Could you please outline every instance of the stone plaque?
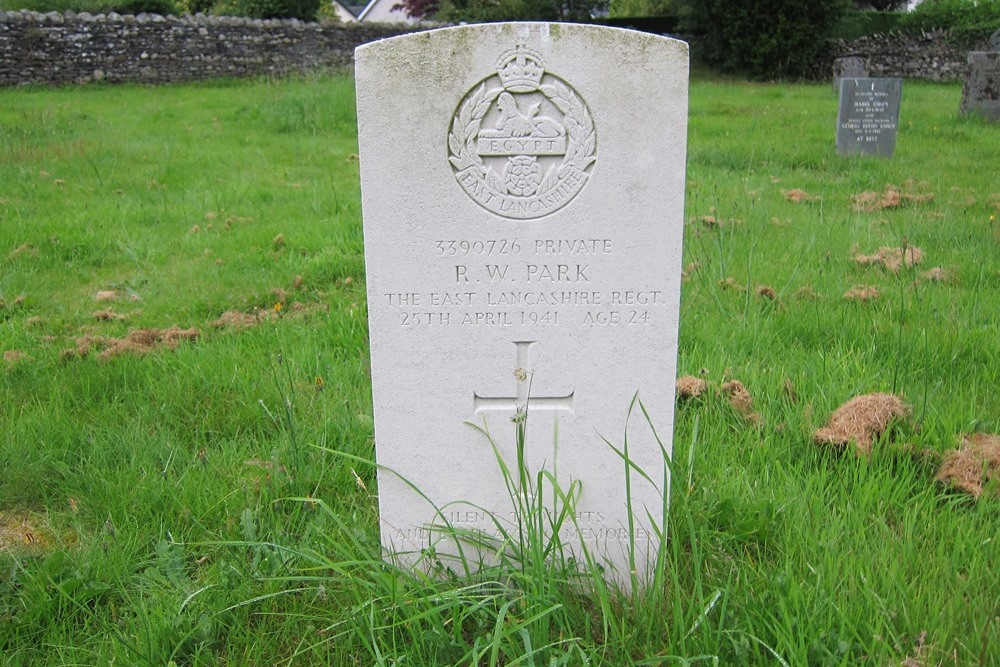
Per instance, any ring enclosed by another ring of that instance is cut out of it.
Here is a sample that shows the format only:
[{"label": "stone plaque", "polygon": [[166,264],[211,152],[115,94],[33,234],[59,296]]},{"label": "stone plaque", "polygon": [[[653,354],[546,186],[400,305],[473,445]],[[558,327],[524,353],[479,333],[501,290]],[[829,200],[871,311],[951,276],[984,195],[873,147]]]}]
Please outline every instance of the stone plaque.
[{"label": "stone plaque", "polygon": [[896,142],[902,83],[902,79],[868,78],[846,78],[841,80],[836,140],[837,153],[843,155],[864,155],[892,157]]},{"label": "stone plaque", "polygon": [[[542,470],[543,507],[558,517],[552,478],[563,492],[576,494],[575,506],[558,532],[569,552],[582,561],[584,548],[616,579],[626,581],[633,566],[642,578],[659,543],[669,484],[664,459],[671,446],[679,307],[687,121],[688,49],[684,42],[622,29],[572,24],[513,23],[464,26],[407,35],[360,46],[356,53],[360,153],[381,536],[388,558],[430,568],[432,558],[461,571],[460,548],[471,566],[490,555],[449,537],[451,528],[493,541],[517,535],[517,515],[498,458],[517,476],[519,460],[531,480],[531,490],[514,484],[514,493],[536,494]],[[621,455],[627,446],[632,467],[628,471]]]},{"label": "stone plaque", "polygon": [[964,82],[960,110],[961,115],[976,114],[992,122],[1000,121],[1000,52],[970,52],[968,55],[969,73]]}]

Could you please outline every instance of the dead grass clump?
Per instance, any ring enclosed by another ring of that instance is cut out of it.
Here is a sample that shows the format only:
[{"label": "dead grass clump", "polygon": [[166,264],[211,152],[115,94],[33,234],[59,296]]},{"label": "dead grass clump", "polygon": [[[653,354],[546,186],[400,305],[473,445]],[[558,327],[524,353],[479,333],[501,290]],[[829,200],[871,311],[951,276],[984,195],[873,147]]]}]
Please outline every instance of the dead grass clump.
[{"label": "dead grass clump", "polygon": [[36,515],[22,510],[0,510],[0,552],[13,553],[35,552],[53,548],[56,541],[56,537],[49,527],[43,524]]},{"label": "dead grass clump", "polygon": [[843,296],[845,300],[864,302],[877,300],[881,295],[877,286],[872,286],[858,285],[845,292]]},{"label": "dead grass clump", "polygon": [[897,208],[908,204],[923,203],[934,199],[933,193],[905,193],[894,187],[890,187],[883,193],[867,191],[851,196],[851,200],[854,204],[854,210],[859,211],[872,212],[890,208]]},{"label": "dead grass clump", "polygon": [[821,197],[812,195],[800,189],[793,189],[789,190],[780,190],[780,192],[786,200],[794,203],[813,202],[821,201]]},{"label": "dead grass clump", "polygon": [[61,357],[64,361],[79,357],[84,357],[88,356],[93,346],[104,339],[88,336],[84,336],[76,339],[76,347],[63,350]]},{"label": "dead grass clump", "polygon": [[[985,485],[991,480],[1000,483],[1000,435],[994,434],[976,433],[964,437],[960,448],[947,452],[936,476],[937,480],[971,495],[978,500],[981,496]],[[996,489],[996,495],[1000,498],[1000,485]]]},{"label": "dead grass clump", "polygon": [[13,260],[23,255],[31,257],[37,256],[39,250],[29,243],[24,243],[12,250],[7,256],[7,260]]},{"label": "dead grass clump", "polygon": [[777,294],[775,290],[771,287],[767,285],[759,285],[756,291],[759,296],[767,299],[772,301],[777,299]]},{"label": "dead grass clump", "polygon": [[113,309],[108,309],[96,311],[92,314],[94,318],[100,321],[121,321],[126,319],[129,317],[125,314],[115,313]]},{"label": "dead grass clump", "polygon": [[704,379],[693,376],[682,376],[677,379],[676,384],[677,400],[685,400],[699,397],[708,389],[708,383]]},{"label": "dead grass clump", "polygon": [[752,423],[757,424],[761,421],[761,416],[753,410],[753,400],[751,395],[741,381],[734,379],[721,385],[721,392],[728,397],[728,401],[731,407]]},{"label": "dead grass clump", "polygon": [[112,290],[103,290],[96,293],[95,298],[96,301],[102,301],[113,300],[117,298],[117,293]]},{"label": "dead grass clump", "polygon": [[84,336],[78,339],[76,347],[63,351],[62,358],[66,360],[78,357],[86,357],[95,349],[100,349],[98,356],[101,361],[125,354],[145,354],[161,347],[174,350],[181,341],[196,341],[200,336],[200,332],[195,328],[183,329],[175,326],[167,329],[138,329],[130,331],[124,338],[112,338]]},{"label": "dead grass clump", "polygon": [[272,239],[272,246],[273,250],[278,251],[282,250],[286,245],[285,235],[280,233]]},{"label": "dead grass clump", "polygon": [[172,350],[182,341],[196,341],[200,336],[200,332],[195,328],[183,329],[175,326],[167,329],[139,329],[130,331],[124,339],[108,339],[108,346],[100,353],[99,358],[103,360],[126,353],[133,353],[144,354],[162,346]]},{"label": "dead grass clump", "polygon": [[827,424],[816,431],[813,435],[814,442],[842,448],[854,443],[857,453],[865,455],[870,454],[874,439],[886,431],[893,422],[901,418],[908,418],[913,409],[899,397],[892,394],[880,393],[873,393],[855,397],[837,409],[831,416]]},{"label": "dead grass clump", "polygon": [[746,288],[743,284],[738,282],[734,277],[730,276],[723,280],[719,281],[719,287],[724,290],[733,290],[739,292],[746,292]]},{"label": "dead grass clump", "polygon": [[886,246],[880,247],[876,253],[869,255],[859,253],[854,256],[854,261],[863,266],[868,266],[880,264],[893,273],[898,273],[902,266],[909,268],[922,262],[923,254],[920,248],[908,245],[904,247],[890,247]]},{"label": "dead grass clump", "polygon": [[245,329],[258,325],[264,320],[269,319],[272,315],[270,311],[264,311],[256,310],[250,314],[235,310],[228,310],[221,315],[218,319],[209,323],[209,326],[216,328],[222,328]]},{"label": "dead grass clump", "polygon": [[921,274],[921,278],[922,278],[931,282],[946,282],[950,280],[950,273],[941,267],[934,267]]},{"label": "dead grass clump", "polygon": [[794,297],[798,300],[815,300],[820,298],[820,296],[811,286],[807,285],[800,288],[795,292]]},{"label": "dead grass clump", "polygon": [[30,358],[28,354],[20,350],[4,350],[3,357],[4,361],[10,364],[15,364],[23,360],[26,360]]}]

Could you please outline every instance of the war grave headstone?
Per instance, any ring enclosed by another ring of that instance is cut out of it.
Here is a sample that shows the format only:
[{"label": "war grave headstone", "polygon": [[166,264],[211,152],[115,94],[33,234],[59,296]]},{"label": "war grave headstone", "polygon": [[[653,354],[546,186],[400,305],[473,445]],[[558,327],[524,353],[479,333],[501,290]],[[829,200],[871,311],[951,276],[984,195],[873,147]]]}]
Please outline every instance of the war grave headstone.
[{"label": "war grave headstone", "polygon": [[845,78],[869,77],[869,65],[866,58],[859,56],[847,56],[834,59],[832,68],[833,70],[833,89],[834,93],[839,93],[841,80]]},{"label": "war grave headstone", "polygon": [[[358,47],[355,58],[381,541],[387,557],[401,564],[429,568],[428,555],[460,571],[459,548],[473,568],[489,549],[472,549],[448,530],[471,531],[486,540],[518,535],[514,497],[539,490],[515,484],[514,495],[504,481],[499,458],[513,471],[550,474],[564,492],[578,489],[578,500],[558,535],[578,560],[586,549],[613,579],[626,580],[633,566],[641,580],[655,552],[665,512],[668,478],[664,458],[671,446],[679,311],[687,122],[688,50],[684,42],[623,29],[569,24],[511,23],[453,27],[393,38]],[[542,479],[546,508],[557,518],[551,483]]]},{"label": "war grave headstone", "polygon": [[893,78],[846,78],[841,80],[836,138],[837,154],[891,157],[895,148],[898,126],[902,80]]},{"label": "war grave headstone", "polygon": [[991,51],[973,52],[968,53],[969,72],[964,82],[959,115],[977,114],[992,122],[1000,121],[1000,29],[991,36],[989,42]]}]

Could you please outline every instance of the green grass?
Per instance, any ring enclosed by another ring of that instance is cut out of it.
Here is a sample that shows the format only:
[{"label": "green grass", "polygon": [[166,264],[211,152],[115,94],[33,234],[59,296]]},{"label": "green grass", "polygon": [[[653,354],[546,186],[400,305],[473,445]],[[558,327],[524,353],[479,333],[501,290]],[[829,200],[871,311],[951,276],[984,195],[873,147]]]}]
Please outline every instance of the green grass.
[{"label": "green grass", "polygon": [[[959,87],[906,83],[897,150],[892,160],[841,159],[833,152],[836,102],[827,85],[763,85],[701,80],[692,85],[685,260],[680,347],[680,372],[745,382],[762,422],[754,427],[715,394],[678,406],[670,532],[655,588],[627,595],[577,574],[571,564],[524,559],[474,577],[415,578],[379,561],[353,84],[346,76],[317,78],[162,87],[99,87],[0,91],[0,341],[0,579],[0,655],[4,664],[351,665],[749,664],[828,665],[992,665],[1000,662],[1000,503],[987,497],[977,503],[934,482],[936,459],[962,432],[1000,432],[1000,127],[956,118]],[[914,419],[877,444],[871,459],[821,451],[809,437],[844,400],[872,391],[900,392],[914,408]],[[197,327],[197,341],[101,360],[99,338],[121,338],[135,328]],[[924,263],[897,273],[854,264],[852,254],[903,245],[920,247]],[[851,196],[893,186],[934,199],[874,212],[856,211]],[[261,324],[243,329],[210,325],[229,310],[260,314]],[[858,284],[878,286],[882,298],[868,304],[845,301],[842,293]],[[819,199],[794,204],[781,193],[795,188]],[[943,283],[920,278],[935,265],[950,273]],[[110,309],[127,319],[98,320],[93,313]],[[778,294],[773,302],[756,294],[766,284]],[[87,356],[65,353],[87,343]]]}]

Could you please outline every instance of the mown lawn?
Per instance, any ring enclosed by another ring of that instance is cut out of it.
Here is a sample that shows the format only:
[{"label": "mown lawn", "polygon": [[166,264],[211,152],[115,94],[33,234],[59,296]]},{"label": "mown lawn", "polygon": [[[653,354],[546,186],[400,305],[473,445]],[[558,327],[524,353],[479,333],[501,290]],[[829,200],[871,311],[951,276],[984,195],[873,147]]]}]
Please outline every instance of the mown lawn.
[{"label": "mown lawn", "polygon": [[[1000,656],[1000,471],[979,467],[985,485],[979,500],[935,479],[942,459],[965,435],[1000,433],[1000,127],[957,117],[959,86],[905,83],[896,155],[890,160],[838,158],[833,151],[836,100],[828,85],[770,85],[700,79],[692,84],[680,370],[708,381],[704,395],[678,403],[670,541],[662,562],[663,586],[629,595],[583,586],[569,572],[507,569],[475,578],[416,579],[381,563],[379,555],[353,81],[333,75],[301,79],[173,86],[0,90],[0,650],[4,665],[521,664],[994,665]],[[910,408],[865,455],[814,444],[812,435],[843,402],[873,391],[898,395]],[[884,248],[883,256],[912,259],[896,269],[857,261]],[[722,385],[738,379],[752,398],[734,406]]]}]

